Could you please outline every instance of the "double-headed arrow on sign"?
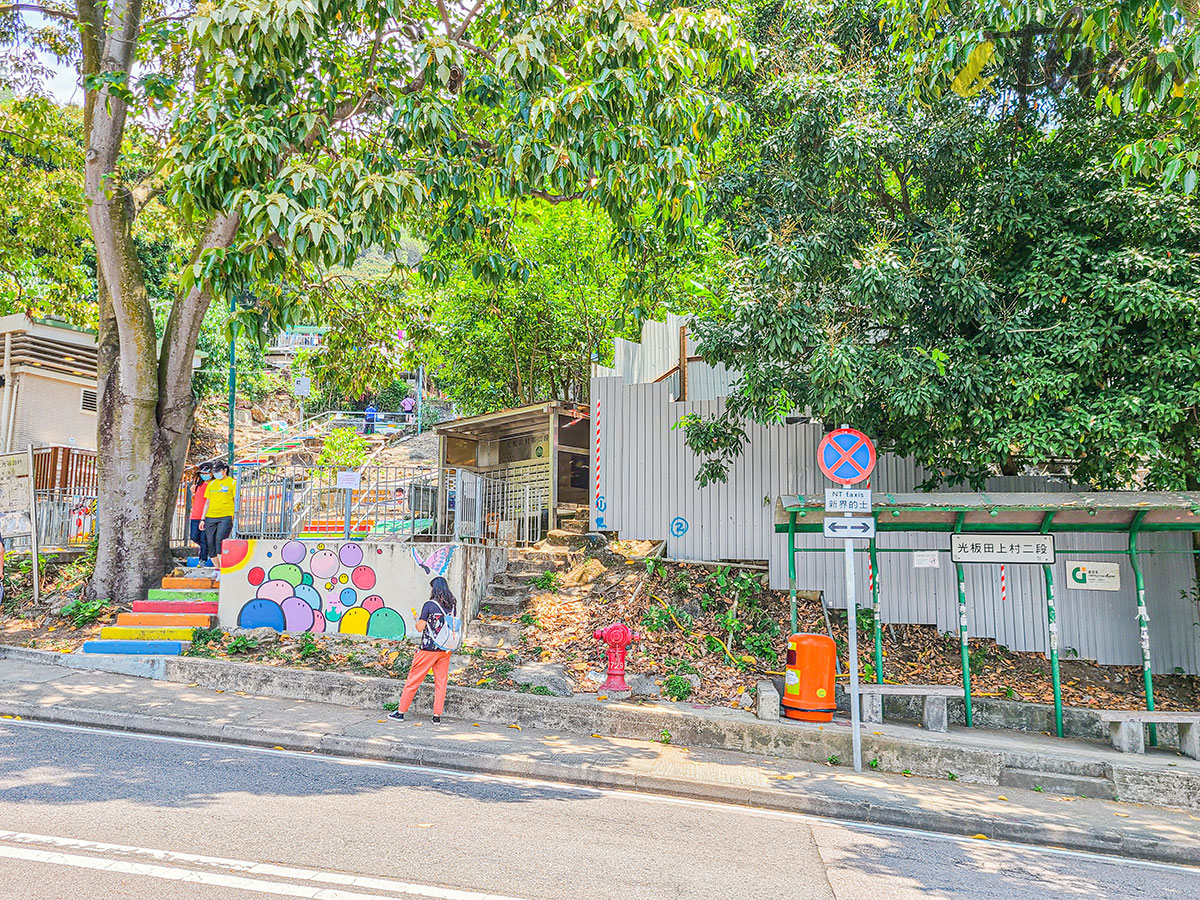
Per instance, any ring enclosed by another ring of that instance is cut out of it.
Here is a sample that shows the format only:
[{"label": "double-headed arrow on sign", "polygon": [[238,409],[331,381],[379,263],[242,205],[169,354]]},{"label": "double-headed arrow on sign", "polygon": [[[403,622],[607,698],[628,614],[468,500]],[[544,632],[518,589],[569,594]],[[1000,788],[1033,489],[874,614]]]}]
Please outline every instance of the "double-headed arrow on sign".
[{"label": "double-headed arrow on sign", "polygon": [[866,517],[851,517],[839,518],[825,517],[823,525],[823,532],[825,537],[840,538],[845,540],[860,538],[864,539],[875,537],[875,519]]}]

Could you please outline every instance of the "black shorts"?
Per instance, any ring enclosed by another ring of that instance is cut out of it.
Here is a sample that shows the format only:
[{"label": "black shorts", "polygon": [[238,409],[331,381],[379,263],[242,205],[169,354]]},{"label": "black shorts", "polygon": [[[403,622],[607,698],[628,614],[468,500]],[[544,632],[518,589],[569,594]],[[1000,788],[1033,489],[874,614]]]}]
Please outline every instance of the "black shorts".
[{"label": "black shorts", "polygon": [[206,547],[208,557],[221,553],[223,541],[231,536],[233,531],[233,516],[217,518],[205,518]]}]

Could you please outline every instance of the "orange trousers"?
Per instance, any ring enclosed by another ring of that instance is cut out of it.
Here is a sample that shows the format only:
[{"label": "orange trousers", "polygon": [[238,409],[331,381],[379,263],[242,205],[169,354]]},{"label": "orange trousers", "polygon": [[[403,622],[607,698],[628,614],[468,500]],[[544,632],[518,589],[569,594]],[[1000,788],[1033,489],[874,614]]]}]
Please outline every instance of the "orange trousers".
[{"label": "orange trousers", "polygon": [[433,707],[434,715],[440,716],[443,710],[448,680],[448,671],[451,653],[447,651],[418,650],[415,655],[397,707],[401,713],[407,712],[418,689],[428,672],[432,670],[435,682],[435,691]]}]

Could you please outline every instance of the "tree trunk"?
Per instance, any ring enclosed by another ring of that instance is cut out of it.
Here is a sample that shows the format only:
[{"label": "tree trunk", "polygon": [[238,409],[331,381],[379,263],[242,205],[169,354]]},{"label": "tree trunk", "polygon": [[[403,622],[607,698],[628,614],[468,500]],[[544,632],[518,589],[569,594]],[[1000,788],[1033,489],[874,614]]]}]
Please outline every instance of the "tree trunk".
[{"label": "tree trunk", "polygon": [[[158,350],[154,317],[132,233],[137,210],[128,184],[121,179],[119,161],[127,113],[125,101],[104,91],[89,91],[85,101],[85,191],[88,217],[96,254],[99,307],[97,444],[98,448],[97,561],[90,593],[122,603],[144,598],[168,567],[170,529],[193,420],[192,361],[201,323],[211,298],[205,289],[194,289],[175,300]],[[103,72],[130,73],[141,16],[141,0],[114,0],[108,6],[107,22],[92,0],[77,0],[85,76]],[[238,229],[238,215],[216,216],[205,232],[193,261],[207,248],[231,246]]]}]

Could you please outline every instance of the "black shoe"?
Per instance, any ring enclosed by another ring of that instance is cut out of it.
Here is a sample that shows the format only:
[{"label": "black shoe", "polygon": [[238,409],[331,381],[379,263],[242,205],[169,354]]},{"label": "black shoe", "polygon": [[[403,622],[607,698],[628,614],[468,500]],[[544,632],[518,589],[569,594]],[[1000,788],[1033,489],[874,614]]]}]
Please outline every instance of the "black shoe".
[{"label": "black shoe", "polygon": [[403,712],[395,711],[390,713],[388,717],[389,719],[397,721],[404,721],[405,716]]},{"label": "black shoe", "polygon": [[435,724],[441,724],[441,715],[434,715],[432,718],[432,722]]}]

